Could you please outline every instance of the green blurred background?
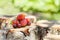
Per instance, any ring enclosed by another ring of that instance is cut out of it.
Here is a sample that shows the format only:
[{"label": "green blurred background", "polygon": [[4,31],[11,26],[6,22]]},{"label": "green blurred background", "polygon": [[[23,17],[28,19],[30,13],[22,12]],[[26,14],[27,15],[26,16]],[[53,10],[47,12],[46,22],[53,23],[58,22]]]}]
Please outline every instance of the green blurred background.
[{"label": "green blurred background", "polygon": [[0,15],[15,15],[19,13],[20,12],[25,12],[36,16],[40,19],[44,19],[53,20],[60,20],[60,0],[0,0]]}]

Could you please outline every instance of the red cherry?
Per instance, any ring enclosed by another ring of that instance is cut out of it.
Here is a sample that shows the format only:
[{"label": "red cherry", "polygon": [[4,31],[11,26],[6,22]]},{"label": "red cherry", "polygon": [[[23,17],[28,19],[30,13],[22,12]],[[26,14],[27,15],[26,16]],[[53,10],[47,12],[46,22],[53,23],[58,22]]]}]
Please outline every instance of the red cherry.
[{"label": "red cherry", "polygon": [[20,22],[17,20],[13,20],[12,22],[12,26],[14,24],[18,24]]},{"label": "red cherry", "polygon": [[13,20],[12,23],[13,27],[16,28],[17,28],[17,26],[19,23],[19,21],[17,20]]},{"label": "red cherry", "polygon": [[28,20],[24,19],[20,21],[21,26],[26,26],[27,25],[27,21]]},{"label": "red cherry", "polygon": [[28,22],[27,25],[30,26],[31,24],[31,22]]},{"label": "red cherry", "polygon": [[26,18],[27,22],[30,22],[30,19],[28,18]]},{"label": "red cherry", "polygon": [[17,28],[17,25],[15,24],[13,24],[13,28]]},{"label": "red cherry", "polygon": [[17,16],[17,20],[21,20],[25,19],[25,14],[20,14]]},{"label": "red cherry", "polygon": [[17,24],[19,25],[16,27],[20,28],[21,26],[21,24]]},{"label": "red cherry", "polygon": [[31,24],[31,22],[29,18],[26,18],[27,22],[27,25],[30,26]]}]

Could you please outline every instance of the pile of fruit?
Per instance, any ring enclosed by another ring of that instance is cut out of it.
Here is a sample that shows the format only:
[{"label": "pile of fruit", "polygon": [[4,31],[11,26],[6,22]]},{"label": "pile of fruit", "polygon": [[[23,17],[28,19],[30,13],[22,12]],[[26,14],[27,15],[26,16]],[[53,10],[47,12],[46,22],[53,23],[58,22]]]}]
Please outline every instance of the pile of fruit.
[{"label": "pile of fruit", "polygon": [[19,28],[31,25],[31,22],[29,18],[24,18],[27,16],[24,14],[19,14],[14,21],[13,19],[12,22],[13,28]]}]

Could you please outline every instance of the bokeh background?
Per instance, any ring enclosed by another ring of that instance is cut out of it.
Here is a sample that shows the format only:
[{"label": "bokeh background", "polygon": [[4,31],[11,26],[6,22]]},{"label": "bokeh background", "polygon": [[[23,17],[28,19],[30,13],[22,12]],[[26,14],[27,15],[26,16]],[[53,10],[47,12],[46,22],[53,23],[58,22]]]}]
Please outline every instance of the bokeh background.
[{"label": "bokeh background", "polygon": [[38,17],[38,19],[42,19],[53,20],[60,20],[60,0],[0,0],[0,16],[5,15],[15,15],[19,13],[20,12],[25,12],[29,14],[36,15],[34,16]]}]

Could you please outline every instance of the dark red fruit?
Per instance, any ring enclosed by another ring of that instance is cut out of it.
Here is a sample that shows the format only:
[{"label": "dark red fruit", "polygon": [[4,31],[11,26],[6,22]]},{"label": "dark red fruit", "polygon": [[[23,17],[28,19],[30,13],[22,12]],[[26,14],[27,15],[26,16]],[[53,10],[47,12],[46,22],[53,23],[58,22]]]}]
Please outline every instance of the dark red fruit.
[{"label": "dark red fruit", "polygon": [[21,20],[25,19],[25,14],[20,14],[17,16],[17,20]]},{"label": "dark red fruit", "polygon": [[27,25],[30,26],[31,24],[31,22],[28,22]]},{"label": "dark red fruit", "polygon": [[17,25],[15,24],[13,24],[13,28],[17,28]]},{"label": "dark red fruit", "polygon": [[28,18],[26,18],[27,22],[30,22],[30,19]]},{"label": "dark red fruit", "polygon": [[17,24],[19,25],[16,27],[20,28],[21,26],[21,24]]},{"label": "dark red fruit", "polygon": [[20,21],[21,26],[26,26],[27,25],[27,21],[28,20],[24,19]]},{"label": "dark red fruit", "polygon": [[29,18],[26,18],[27,22],[27,25],[30,26],[31,24],[31,22]]},{"label": "dark red fruit", "polygon": [[19,21],[17,20],[13,20],[12,23],[13,27],[16,28],[17,28],[17,26],[19,23]]},{"label": "dark red fruit", "polygon": [[13,20],[12,22],[12,26],[14,24],[19,24],[19,21],[17,20]]}]

